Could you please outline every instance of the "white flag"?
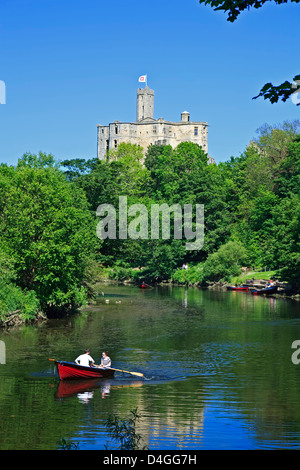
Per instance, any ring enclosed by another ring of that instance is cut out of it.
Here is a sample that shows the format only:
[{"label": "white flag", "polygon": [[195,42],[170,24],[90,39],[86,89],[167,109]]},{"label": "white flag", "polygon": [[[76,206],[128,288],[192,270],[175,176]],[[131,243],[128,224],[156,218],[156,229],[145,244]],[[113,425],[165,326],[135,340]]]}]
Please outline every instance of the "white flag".
[{"label": "white flag", "polygon": [[146,82],[147,78],[147,75],[143,75],[139,77],[139,82]]}]

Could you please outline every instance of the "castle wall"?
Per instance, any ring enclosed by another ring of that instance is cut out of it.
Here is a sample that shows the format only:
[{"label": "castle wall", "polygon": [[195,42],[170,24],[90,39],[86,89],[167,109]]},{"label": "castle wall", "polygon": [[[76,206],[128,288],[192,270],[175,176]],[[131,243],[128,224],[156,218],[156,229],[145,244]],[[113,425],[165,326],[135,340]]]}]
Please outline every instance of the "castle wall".
[{"label": "castle wall", "polygon": [[146,151],[150,144],[170,145],[174,148],[180,143],[186,141],[198,144],[207,152],[207,123],[199,122],[177,123],[167,122],[163,120],[154,120],[150,122],[124,123],[112,123],[107,126],[98,126],[98,158],[102,159],[105,158],[107,150],[115,149],[120,143],[125,142],[140,145]]},{"label": "castle wall", "polygon": [[156,120],[153,118],[154,92],[147,87],[144,89],[138,89],[137,96],[137,122],[127,122],[127,123],[116,121],[106,126],[97,125],[97,154],[99,159],[106,159],[107,151],[117,148],[120,143],[127,142],[133,144],[140,145],[146,154],[147,149],[151,144],[166,145],[170,145],[174,148],[182,142],[186,141],[195,143],[201,146],[206,153],[208,151],[207,140],[207,131],[208,125],[206,122],[190,121],[190,115],[186,111],[181,114],[181,121],[177,122],[166,121],[162,118]]}]

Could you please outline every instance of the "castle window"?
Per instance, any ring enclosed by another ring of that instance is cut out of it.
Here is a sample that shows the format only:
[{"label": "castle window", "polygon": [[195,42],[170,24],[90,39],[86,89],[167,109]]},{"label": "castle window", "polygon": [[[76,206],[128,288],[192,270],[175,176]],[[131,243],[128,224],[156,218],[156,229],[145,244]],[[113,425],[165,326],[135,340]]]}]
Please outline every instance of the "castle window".
[{"label": "castle window", "polygon": [[109,140],[106,140],[106,150],[109,150]]},{"label": "castle window", "polygon": [[198,127],[194,127],[194,136],[198,136]]},{"label": "castle window", "polygon": [[115,126],[115,134],[118,134],[118,126]]},{"label": "castle window", "polygon": [[117,140],[114,140],[114,147],[117,148]]}]

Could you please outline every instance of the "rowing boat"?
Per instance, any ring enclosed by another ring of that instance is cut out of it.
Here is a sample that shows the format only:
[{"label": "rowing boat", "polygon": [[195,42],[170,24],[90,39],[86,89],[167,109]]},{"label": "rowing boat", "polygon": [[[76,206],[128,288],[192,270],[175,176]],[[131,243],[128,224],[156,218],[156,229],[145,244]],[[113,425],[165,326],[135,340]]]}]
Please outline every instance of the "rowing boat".
[{"label": "rowing boat", "polygon": [[269,295],[277,292],[277,286],[270,286],[272,287],[268,287],[258,290],[253,290],[250,292],[254,295],[260,295],[264,294]]},{"label": "rowing boat", "polygon": [[110,377],[114,375],[115,370],[111,369],[103,369],[96,367],[92,367],[79,365],[75,363],[63,361],[55,361],[56,366],[58,371],[59,377],[61,380],[68,379],[88,379],[99,378]]}]

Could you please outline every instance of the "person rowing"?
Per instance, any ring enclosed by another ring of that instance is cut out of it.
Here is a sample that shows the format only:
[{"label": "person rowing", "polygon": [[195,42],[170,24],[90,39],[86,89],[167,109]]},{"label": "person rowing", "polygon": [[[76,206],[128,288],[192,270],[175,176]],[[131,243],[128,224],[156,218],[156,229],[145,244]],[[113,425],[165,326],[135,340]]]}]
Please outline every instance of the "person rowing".
[{"label": "person rowing", "polygon": [[107,369],[111,368],[111,360],[109,356],[108,355],[108,351],[104,351],[102,354],[101,363],[98,367],[100,368]]},{"label": "person rowing", "polygon": [[76,364],[89,367],[91,362],[92,367],[94,365],[94,361],[92,357],[90,355],[90,350],[88,349],[86,349],[84,354],[81,355],[76,358],[75,361]]}]

